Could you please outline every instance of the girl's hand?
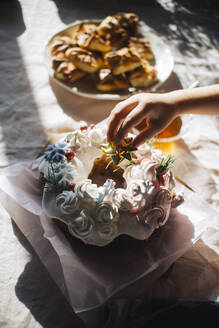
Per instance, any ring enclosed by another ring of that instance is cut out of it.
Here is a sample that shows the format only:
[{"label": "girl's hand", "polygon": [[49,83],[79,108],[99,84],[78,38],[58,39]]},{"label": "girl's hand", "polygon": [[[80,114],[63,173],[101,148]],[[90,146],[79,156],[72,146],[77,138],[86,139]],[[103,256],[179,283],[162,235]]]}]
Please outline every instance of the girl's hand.
[{"label": "girl's hand", "polygon": [[136,136],[133,142],[133,146],[137,147],[146,140],[151,138],[166,128],[177,115],[177,111],[174,102],[172,102],[168,93],[164,94],[157,94],[143,93],[141,94],[137,94],[117,104],[110,114],[109,118],[107,134],[107,138],[109,142],[120,143],[122,139],[126,136],[131,129],[136,126],[140,123],[145,119],[146,123],[146,127]]}]

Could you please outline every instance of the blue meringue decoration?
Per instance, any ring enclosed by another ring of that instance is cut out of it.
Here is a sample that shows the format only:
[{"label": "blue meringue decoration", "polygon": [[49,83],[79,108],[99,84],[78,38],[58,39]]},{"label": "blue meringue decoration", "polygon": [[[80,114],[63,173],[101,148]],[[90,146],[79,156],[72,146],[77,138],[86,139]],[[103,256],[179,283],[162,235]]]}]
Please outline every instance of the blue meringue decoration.
[{"label": "blue meringue decoration", "polygon": [[63,142],[58,142],[57,144],[49,145],[46,150],[44,156],[44,157],[48,162],[53,163],[57,163],[65,160],[65,154],[67,150],[71,150],[70,149],[67,143]]}]

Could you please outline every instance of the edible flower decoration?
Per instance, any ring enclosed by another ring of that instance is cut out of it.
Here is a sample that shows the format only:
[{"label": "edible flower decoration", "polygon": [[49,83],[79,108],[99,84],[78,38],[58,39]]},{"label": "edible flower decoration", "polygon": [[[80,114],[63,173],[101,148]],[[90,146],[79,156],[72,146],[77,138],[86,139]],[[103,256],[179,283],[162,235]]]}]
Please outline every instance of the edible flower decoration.
[{"label": "edible flower decoration", "polygon": [[123,166],[123,165],[125,161],[125,167],[128,167],[132,165],[137,157],[134,152],[138,149],[133,146],[133,138],[124,138],[121,143],[122,144],[116,145],[114,143],[110,143],[102,144],[100,147],[100,151],[109,158],[111,158],[111,160],[108,164],[106,168],[112,163],[113,163],[118,166]]},{"label": "edible flower decoration", "polygon": [[67,143],[63,142],[59,142],[56,144],[50,145],[46,148],[45,152],[44,157],[48,162],[53,163],[57,163],[62,161],[65,160],[65,156],[66,150],[69,150],[68,145]]}]

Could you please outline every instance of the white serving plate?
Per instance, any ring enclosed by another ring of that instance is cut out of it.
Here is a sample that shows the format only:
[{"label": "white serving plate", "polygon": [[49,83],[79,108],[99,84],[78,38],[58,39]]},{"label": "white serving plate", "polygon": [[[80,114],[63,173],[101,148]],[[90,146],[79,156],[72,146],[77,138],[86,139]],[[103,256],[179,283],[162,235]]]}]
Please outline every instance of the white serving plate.
[{"label": "white serving plate", "polygon": [[63,81],[59,80],[54,77],[54,72],[52,66],[50,51],[51,43],[56,36],[67,36],[71,37],[74,32],[77,25],[83,23],[94,23],[99,24],[102,20],[82,20],[80,21],[76,21],[71,25],[52,36],[48,42],[46,46],[45,57],[46,64],[49,71],[50,76],[54,79],[57,84],[73,93],[77,95],[89,98],[97,99],[120,100],[125,99],[130,96],[134,93],[139,92],[154,92],[167,80],[171,73],[173,69],[174,63],[173,57],[169,48],[164,42],[161,38],[151,31],[145,23],[141,21],[138,25],[138,33],[140,36],[148,38],[151,43],[152,48],[155,58],[155,68],[158,74],[158,82],[146,88],[137,88],[131,87],[126,90],[121,90],[109,92],[102,92],[96,89],[94,81],[91,76],[87,76],[82,79],[77,81],[73,84]]}]

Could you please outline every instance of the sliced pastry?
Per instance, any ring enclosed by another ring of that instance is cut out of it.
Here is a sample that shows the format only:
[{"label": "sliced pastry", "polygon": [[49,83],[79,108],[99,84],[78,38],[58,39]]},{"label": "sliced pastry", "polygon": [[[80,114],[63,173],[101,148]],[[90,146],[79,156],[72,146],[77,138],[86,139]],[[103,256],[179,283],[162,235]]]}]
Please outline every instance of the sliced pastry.
[{"label": "sliced pastry", "polygon": [[133,70],[142,64],[139,58],[139,57],[132,53],[127,47],[121,49],[116,51],[112,51],[106,54],[104,58],[105,58],[106,65],[111,69],[113,74],[115,75],[119,75]]},{"label": "sliced pastry", "polygon": [[106,52],[111,50],[111,45],[110,47],[109,41],[104,40],[96,31],[97,26],[95,24],[91,23],[81,23],[83,24],[79,24],[77,29],[74,34],[73,39],[75,43],[76,44],[80,47],[88,49],[92,51]]},{"label": "sliced pastry", "polygon": [[72,83],[81,78],[85,76],[86,74],[85,72],[81,71],[78,69],[76,67],[72,62],[62,62],[58,64],[56,63],[58,62],[54,62],[53,65],[55,77],[61,80],[67,81]]},{"label": "sliced pastry", "polygon": [[74,46],[74,43],[72,39],[66,36],[57,36],[59,37],[55,37],[52,41],[50,47],[51,54],[54,59],[61,60],[66,60],[67,58],[65,54],[66,50]]},{"label": "sliced pastry", "polygon": [[75,41],[75,37],[78,32],[90,32],[95,30],[97,24],[93,23],[89,22],[91,23],[81,23],[74,25],[70,27],[66,30],[65,31],[65,36],[69,37],[74,43]]},{"label": "sliced pastry", "polygon": [[135,87],[147,87],[153,84],[157,81],[157,73],[153,66],[149,64],[149,63],[145,61],[143,64],[132,72],[131,72],[129,76],[129,80],[132,86]]},{"label": "sliced pastry", "polygon": [[101,57],[90,51],[86,49],[83,49],[78,47],[74,47],[72,48],[71,48],[66,51],[66,55],[73,64],[79,69],[85,72],[92,73],[93,73],[99,70],[103,65],[103,61]]},{"label": "sliced pastry", "polygon": [[98,34],[103,36],[106,38],[111,40],[115,47],[115,43],[118,43],[118,45],[124,43],[128,39],[130,35],[135,35],[137,30],[138,17],[134,14],[132,13],[118,13],[115,15],[106,17],[100,24],[97,28],[97,30]]},{"label": "sliced pastry", "polygon": [[137,25],[139,21],[139,19],[137,15],[133,13],[117,13],[115,16],[119,22],[120,26],[128,31],[129,35],[132,36],[136,35],[137,31]]},{"label": "sliced pastry", "polygon": [[85,32],[90,33],[96,31],[97,27],[97,25],[93,23],[82,23],[78,25],[78,31],[77,29],[78,34],[80,32]]},{"label": "sliced pastry", "polygon": [[96,86],[98,90],[103,91],[112,91],[116,90],[127,89],[129,86],[129,84],[126,77],[124,75],[120,75],[114,76],[113,75],[110,69],[101,69],[99,72],[99,80]]},{"label": "sliced pastry", "polygon": [[85,48],[92,51],[96,51],[106,53],[104,52],[109,52],[111,49],[110,42],[103,39],[98,33],[94,32],[80,32],[79,34],[78,32],[75,39],[79,47]]},{"label": "sliced pastry", "polygon": [[154,62],[154,54],[153,54],[150,42],[147,38],[143,38],[131,37],[129,40],[128,44],[129,48],[133,54],[137,55],[141,59],[142,59],[149,61],[152,65]]}]

